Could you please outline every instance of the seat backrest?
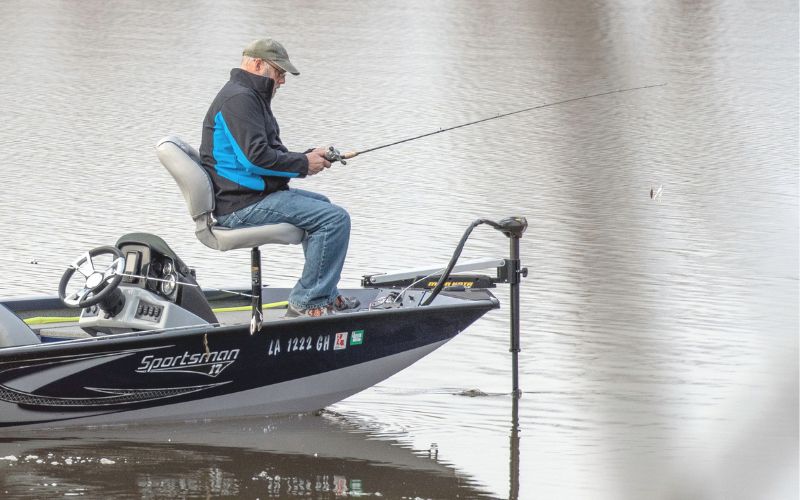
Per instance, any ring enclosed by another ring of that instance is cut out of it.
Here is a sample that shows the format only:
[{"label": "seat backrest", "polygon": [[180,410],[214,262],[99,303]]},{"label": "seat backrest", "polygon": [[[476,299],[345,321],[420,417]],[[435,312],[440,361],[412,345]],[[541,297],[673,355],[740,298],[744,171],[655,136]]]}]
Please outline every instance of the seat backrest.
[{"label": "seat backrest", "polygon": [[41,340],[26,323],[25,323],[15,314],[3,305],[0,305],[0,348],[35,344],[39,344]]},{"label": "seat backrest", "polygon": [[215,222],[212,213],[214,209],[214,189],[210,177],[201,164],[200,156],[194,148],[177,136],[169,136],[159,141],[156,147],[159,160],[170,173],[178,185],[183,195],[192,218],[196,222],[195,235],[205,245],[213,249],[220,249],[219,243],[211,230]]},{"label": "seat backrest", "polygon": [[176,136],[168,136],[160,141],[156,147],[158,156],[161,162],[170,173],[180,188],[185,199],[191,215],[193,219],[212,212],[214,208],[214,189],[210,178],[202,166],[199,154],[192,146]]}]

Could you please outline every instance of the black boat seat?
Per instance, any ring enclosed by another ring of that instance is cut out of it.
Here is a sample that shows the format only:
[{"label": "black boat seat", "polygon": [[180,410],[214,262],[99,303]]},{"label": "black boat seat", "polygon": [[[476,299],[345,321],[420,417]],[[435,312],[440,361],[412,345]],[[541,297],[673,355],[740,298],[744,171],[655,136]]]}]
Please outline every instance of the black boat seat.
[{"label": "black boat seat", "polygon": [[302,229],[287,223],[275,224],[233,229],[217,226],[212,213],[214,209],[214,190],[209,176],[202,166],[198,152],[183,140],[173,135],[161,140],[156,147],[159,159],[178,184],[186,201],[190,214],[196,224],[195,235],[205,245],[213,249],[223,251],[242,248],[252,248],[267,244],[299,244],[306,234]]},{"label": "black boat seat", "polygon": [[4,306],[0,305],[0,348],[36,344],[42,343],[40,339],[26,323],[10,310]]}]

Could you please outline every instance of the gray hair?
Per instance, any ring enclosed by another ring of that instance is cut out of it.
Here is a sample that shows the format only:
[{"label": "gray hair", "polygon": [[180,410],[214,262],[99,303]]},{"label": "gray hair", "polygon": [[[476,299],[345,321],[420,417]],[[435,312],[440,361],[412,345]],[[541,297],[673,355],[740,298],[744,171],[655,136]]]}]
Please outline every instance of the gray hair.
[{"label": "gray hair", "polygon": [[259,60],[259,58],[255,58],[250,56],[244,55],[243,54],[241,62],[241,66],[243,67],[248,64],[252,64]]}]

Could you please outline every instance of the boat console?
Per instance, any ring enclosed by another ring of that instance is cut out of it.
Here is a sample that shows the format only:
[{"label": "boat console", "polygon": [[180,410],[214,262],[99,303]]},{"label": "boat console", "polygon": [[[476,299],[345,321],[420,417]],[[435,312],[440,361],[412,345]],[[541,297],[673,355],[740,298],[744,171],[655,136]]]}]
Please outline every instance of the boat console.
[{"label": "boat console", "polygon": [[[59,289],[59,295],[66,306],[81,309],[79,326],[91,335],[120,333],[142,330],[165,329],[191,325],[216,324],[217,320],[205,296],[195,280],[194,273],[160,237],[146,233],[131,233],[120,238],[115,247],[99,247],[83,255],[64,273]],[[76,282],[78,289],[67,293],[69,287]]]}]

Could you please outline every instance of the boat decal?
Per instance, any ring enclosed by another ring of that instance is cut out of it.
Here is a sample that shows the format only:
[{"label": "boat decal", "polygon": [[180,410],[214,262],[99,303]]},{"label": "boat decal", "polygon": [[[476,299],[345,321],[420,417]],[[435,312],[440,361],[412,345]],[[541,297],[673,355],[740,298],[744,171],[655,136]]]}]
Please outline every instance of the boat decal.
[{"label": "boat decal", "polygon": [[283,352],[293,352],[314,351],[321,352],[331,350],[331,334],[318,335],[315,340],[313,336],[307,336],[291,337],[282,342],[280,338],[274,338],[269,341],[267,352],[268,356],[277,356]]},{"label": "boat decal", "polygon": [[135,372],[140,373],[171,373],[178,372],[199,374],[215,378],[236,361],[240,352],[239,348],[229,350],[211,351],[200,353],[192,353],[185,351],[182,355],[158,357],[151,355],[144,356]]},{"label": "boat decal", "polygon": [[70,375],[136,354],[143,351],[152,350],[153,348],[118,351],[111,352],[63,356],[51,359],[26,360],[15,365],[8,365],[0,371],[0,383],[11,389],[23,392],[32,392],[39,388]]},{"label": "boat decal", "polygon": [[350,346],[362,345],[364,340],[364,330],[356,330],[351,332],[350,339]]},{"label": "boat decal", "polygon": [[317,337],[316,346],[316,351],[328,351],[330,348],[330,335],[321,335]]},{"label": "boat decal", "polygon": [[348,332],[339,332],[335,334],[334,350],[341,350],[347,348]]},{"label": "boat decal", "polygon": [[90,359],[98,359],[121,355],[125,355],[134,354],[139,352],[163,349],[174,347],[174,345],[163,345],[134,349],[128,349],[117,351],[94,353],[73,354],[60,356],[50,356],[37,358],[27,359],[23,361],[6,361],[0,362],[0,373],[20,368],[26,368],[32,366],[41,366],[71,362]]},{"label": "boat decal", "polygon": [[302,336],[300,337],[295,337],[288,339],[286,351],[289,352],[300,351],[313,350],[313,341],[311,336]]},{"label": "boat decal", "polygon": [[280,354],[281,350],[281,343],[279,337],[274,339],[270,339],[269,347],[267,352],[269,356],[276,356]]},{"label": "boat decal", "polygon": [[0,400],[27,406],[50,407],[90,407],[120,405],[127,405],[170,398],[201,391],[229,383],[227,382],[211,384],[172,388],[138,389],[108,388],[97,388],[85,387],[85,389],[109,395],[90,398],[80,398],[58,397],[42,395],[11,389],[0,384]]}]

